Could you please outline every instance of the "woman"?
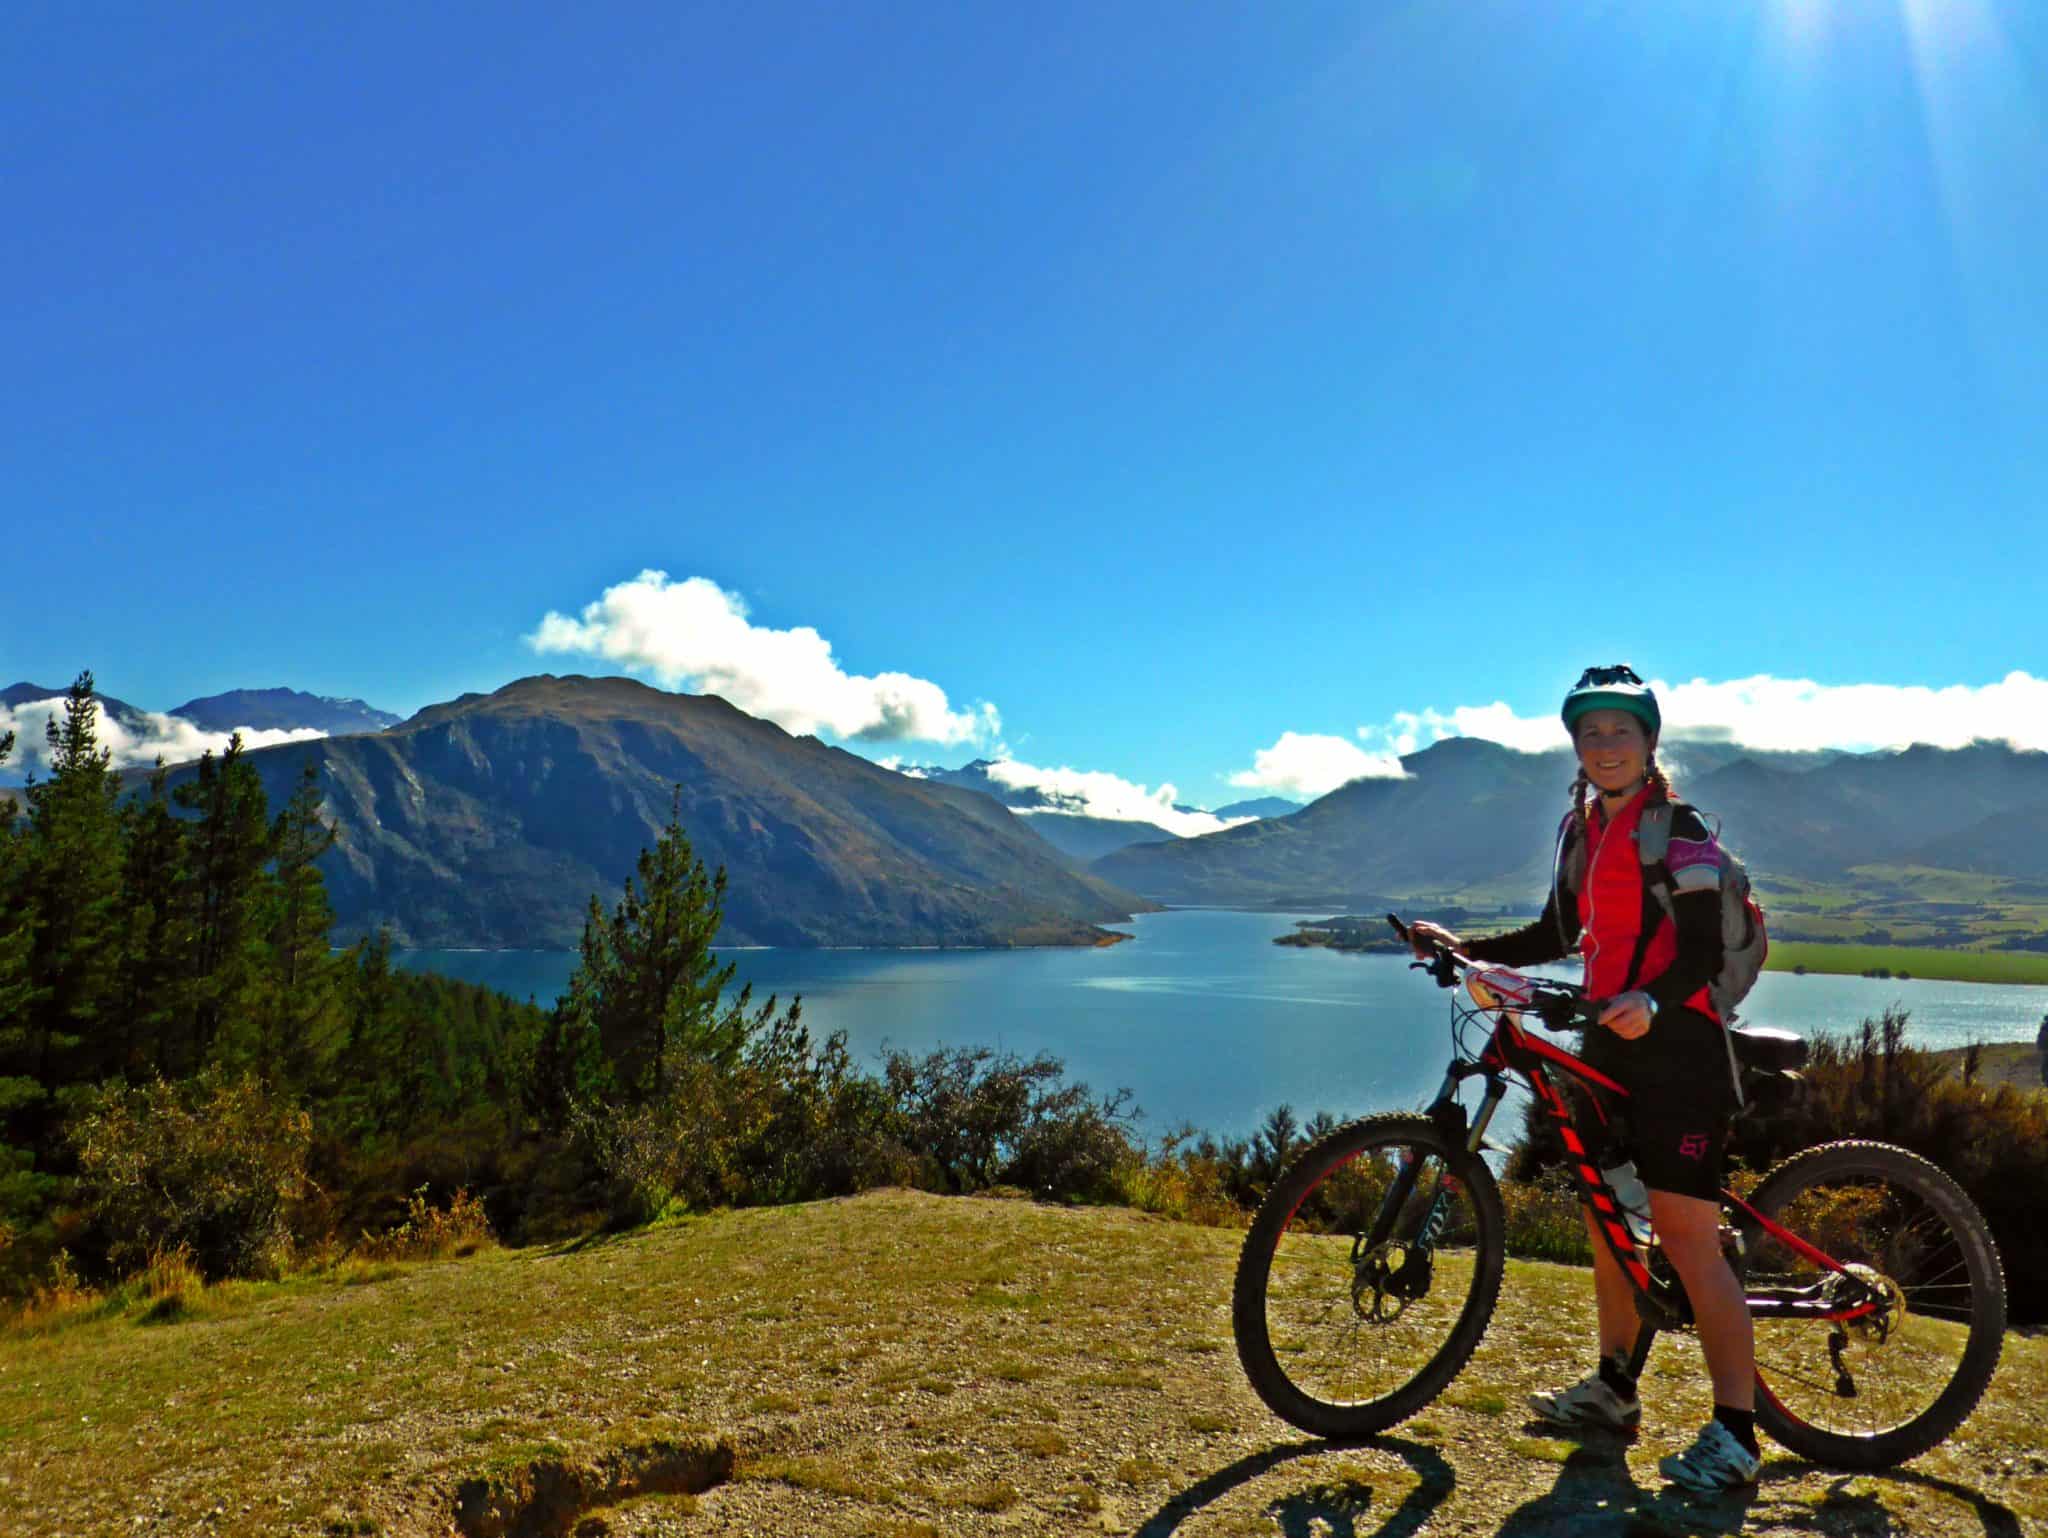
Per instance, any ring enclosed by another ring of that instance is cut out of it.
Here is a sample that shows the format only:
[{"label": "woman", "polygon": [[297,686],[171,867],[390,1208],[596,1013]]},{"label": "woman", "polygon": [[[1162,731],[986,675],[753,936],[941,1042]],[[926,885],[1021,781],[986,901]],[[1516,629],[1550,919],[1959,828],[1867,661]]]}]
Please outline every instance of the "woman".
[{"label": "woman", "polygon": [[[1604,1003],[1582,1049],[1585,1060],[1627,1088],[1638,1163],[1659,1242],[1687,1290],[1714,1390],[1715,1414],[1688,1450],[1660,1461],[1661,1472],[1689,1490],[1718,1491],[1752,1483],[1761,1464],[1754,1428],[1754,1338],[1743,1292],[1720,1248],[1718,1233],[1722,1150],[1737,1101],[1723,1030],[1707,985],[1721,968],[1720,857],[1713,833],[1693,809],[1676,802],[1654,757],[1662,721],[1655,694],[1628,667],[1589,668],[1565,698],[1562,714],[1580,763],[1561,840],[1559,867],[1582,871],[1573,893],[1557,880],[1541,919],[1509,934],[1468,942],[1429,922],[1414,925],[1418,954],[1433,941],[1478,960],[1521,967],[1561,958],[1575,940],[1585,962],[1587,996]],[[1626,1369],[1638,1328],[1631,1287],[1589,1216],[1599,1325],[1600,1362],[1594,1375],[1560,1392],[1531,1396],[1536,1414],[1558,1425],[1633,1429],[1641,1418],[1636,1385]],[[1648,894],[1633,838],[1645,807],[1673,803],[1667,866],[1672,876],[1672,917]]]}]

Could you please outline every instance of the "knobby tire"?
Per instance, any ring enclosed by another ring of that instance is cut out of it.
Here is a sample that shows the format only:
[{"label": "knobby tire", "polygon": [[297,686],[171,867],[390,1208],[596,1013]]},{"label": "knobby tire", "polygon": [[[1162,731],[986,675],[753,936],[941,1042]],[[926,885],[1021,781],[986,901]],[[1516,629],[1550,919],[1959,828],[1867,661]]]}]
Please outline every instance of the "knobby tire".
[{"label": "knobby tire", "polygon": [[[1928,1161],[1899,1147],[1864,1141],[1842,1141],[1801,1152],[1771,1169],[1750,1198],[1750,1204],[1843,1262],[1865,1258],[1882,1271],[1885,1245],[1908,1262],[1895,1265],[1909,1310],[1903,1332],[1887,1345],[1859,1342],[1861,1382],[1855,1399],[1832,1392],[1825,1323],[1758,1320],[1758,1424],[1773,1440],[1813,1462],[1847,1470],[1872,1471],[1893,1467],[1938,1445],[1971,1413],[1989,1384],[2000,1356],[2006,1319],[2004,1280],[1994,1241],[1975,1206],[1954,1180]],[[1776,1241],[1753,1241],[1745,1279],[1754,1286]],[[1886,1210],[1914,1215],[1891,1237],[1880,1232]],[[1818,1233],[1809,1225],[1835,1212],[1836,1234]]]},{"label": "knobby tire", "polygon": [[[1446,1139],[1425,1115],[1383,1114],[1347,1123],[1313,1141],[1296,1156],[1270,1189],[1244,1239],[1233,1288],[1233,1329],[1241,1362],[1252,1387],[1277,1415],[1310,1434],[1342,1441],[1367,1437],[1405,1420],[1433,1401],[1470,1359],[1497,1303],[1504,1268],[1506,1219],[1494,1176],[1478,1156]],[[1356,1307],[1356,1261],[1347,1261],[1345,1223],[1318,1217],[1359,1199],[1402,1147],[1414,1150],[1450,1178],[1455,1210],[1431,1289],[1390,1324],[1374,1323]],[[1333,1393],[1319,1378],[1342,1377],[1353,1366],[1365,1388],[1360,1398]],[[1283,1340],[1275,1343],[1273,1314],[1281,1313]],[[1295,1341],[1296,1326],[1312,1343]],[[1276,1260],[1285,1274],[1276,1288]]]}]

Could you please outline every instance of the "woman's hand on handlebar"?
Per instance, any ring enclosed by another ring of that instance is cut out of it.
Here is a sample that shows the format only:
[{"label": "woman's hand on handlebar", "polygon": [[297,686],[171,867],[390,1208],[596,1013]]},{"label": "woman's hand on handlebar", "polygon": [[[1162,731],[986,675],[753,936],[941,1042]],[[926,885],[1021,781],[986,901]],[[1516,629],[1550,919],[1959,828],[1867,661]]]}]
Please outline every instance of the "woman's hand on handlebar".
[{"label": "woman's hand on handlebar", "polygon": [[1622,1039],[1633,1041],[1647,1034],[1652,1024],[1651,1001],[1647,992],[1636,990],[1616,995],[1604,1003],[1597,1022]]},{"label": "woman's hand on handlebar", "polygon": [[1445,928],[1426,920],[1416,920],[1408,926],[1408,937],[1415,956],[1425,960],[1432,959],[1438,950],[1461,951],[1464,943],[1460,937]]}]

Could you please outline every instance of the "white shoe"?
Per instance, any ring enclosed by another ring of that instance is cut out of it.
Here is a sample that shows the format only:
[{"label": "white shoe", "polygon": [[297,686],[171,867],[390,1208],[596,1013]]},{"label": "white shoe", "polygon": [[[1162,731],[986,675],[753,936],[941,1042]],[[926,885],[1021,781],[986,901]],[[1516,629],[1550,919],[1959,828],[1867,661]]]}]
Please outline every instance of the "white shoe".
[{"label": "white shoe", "polygon": [[1710,1420],[1692,1445],[1683,1452],[1665,1457],[1659,1463],[1659,1471],[1677,1485],[1696,1492],[1717,1493],[1754,1483],[1760,1470],[1761,1457],[1749,1452],[1719,1420]]},{"label": "white shoe", "polygon": [[1640,1403],[1635,1397],[1623,1398],[1596,1373],[1556,1394],[1532,1394],[1528,1402],[1538,1417],[1557,1425],[1568,1427],[1594,1426],[1617,1431],[1632,1431],[1640,1421]]}]

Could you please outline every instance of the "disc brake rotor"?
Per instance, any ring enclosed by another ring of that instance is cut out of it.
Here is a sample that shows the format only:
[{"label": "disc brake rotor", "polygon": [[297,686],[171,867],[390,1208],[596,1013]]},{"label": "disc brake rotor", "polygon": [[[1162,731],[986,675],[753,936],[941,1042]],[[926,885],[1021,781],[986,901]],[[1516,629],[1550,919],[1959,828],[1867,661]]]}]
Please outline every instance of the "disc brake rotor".
[{"label": "disc brake rotor", "polygon": [[1361,1254],[1355,1259],[1351,1293],[1354,1311],[1362,1320],[1387,1325],[1400,1317],[1410,1302],[1428,1292],[1431,1268],[1426,1252],[1387,1241]]}]

